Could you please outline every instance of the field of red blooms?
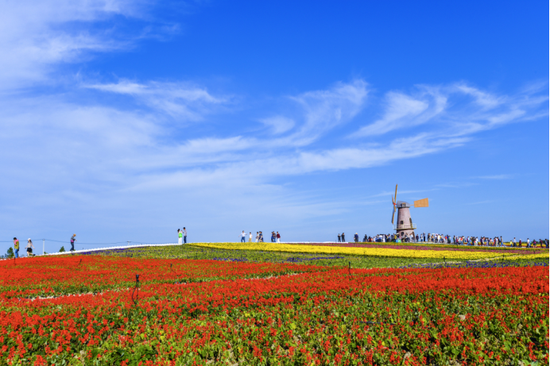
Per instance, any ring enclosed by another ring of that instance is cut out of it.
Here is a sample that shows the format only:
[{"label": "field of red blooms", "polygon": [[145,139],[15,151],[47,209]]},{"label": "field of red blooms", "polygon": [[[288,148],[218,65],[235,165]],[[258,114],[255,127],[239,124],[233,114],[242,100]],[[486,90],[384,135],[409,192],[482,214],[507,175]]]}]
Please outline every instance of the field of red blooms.
[{"label": "field of red blooms", "polygon": [[218,364],[259,365],[393,364],[397,365],[518,364],[548,364],[549,334],[549,267],[405,269],[355,269],[272,263],[237,263],[203,260],[161,259],[140,259],[98,256],[67,256],[20,259],[0,262],[0,364],[64,365],[189,365]]}]

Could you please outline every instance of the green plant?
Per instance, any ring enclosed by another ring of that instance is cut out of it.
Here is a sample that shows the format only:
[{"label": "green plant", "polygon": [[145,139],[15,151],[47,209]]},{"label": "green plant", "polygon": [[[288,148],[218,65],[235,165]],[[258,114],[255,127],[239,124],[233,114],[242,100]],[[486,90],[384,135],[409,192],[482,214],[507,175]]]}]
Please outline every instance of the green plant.
[{"label": "green plant", "polygon": [[7,258],[13,258],[14,256],[14,252],[12,247],[9,247],[7,251]]},{"label": "green plant", "polygon": [[62,246],[59,251],[60,252],[65,252],[66,251],[64,247],[65,246]]}]

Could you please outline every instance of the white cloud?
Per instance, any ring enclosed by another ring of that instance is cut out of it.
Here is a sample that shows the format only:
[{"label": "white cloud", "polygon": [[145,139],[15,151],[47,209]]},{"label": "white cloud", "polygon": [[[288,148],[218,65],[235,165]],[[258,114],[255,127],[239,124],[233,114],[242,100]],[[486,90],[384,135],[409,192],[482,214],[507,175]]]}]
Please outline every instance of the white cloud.
[{"label": "white cloud", "polygon": [[401,93],[388,92],[385,97],[384,112],[382,118],[368,125],[362,127],[350,136],[355,137],[377,136],[396,131],[405,131],[415,126],[426,125],[431,125],[429,128],[449,137],[465,136],[486,130],[492,129],[505,124],[519,122],[536,118],[547,115],[547,111],[541,107],[548,102],[548,98],[540,93],[546,85],[529,88],[513,96],[495,95],[463,83],[444,86],[419,86],[416,91],[409,95]]},{"label": "white cloud", "polygon": [[[183,126],[183,140],[172,137],[173,128],[162,115],[154,112],[167,100],[179,103],[202,119],[208,114],[202,110],[209,105],[222,105],[226,99],[212,95],[203,88],[174,83],[165,84],[153,82],[145,83],[122,81],[114,84],[93,84],[88,87],[98,91],[126,95],[149,107],[151,112],[126,110],[100,105],[84,106],[67,102],[61,97],[50,97],[10,100],[3,103],[4,118],[0,122],[6,134],[0,140],[3,146],[0,150],[6,157],[28,136],[40,135],[39,140],[19,154],[13,165],[29,167],[35,172],[44,169],[43,175],[51,174],[51,166],[57,166],[88,182],[108,182],[118,189],[154,190],[163,187],[192,187],[199,188],[209,185],[222,185],[248,187],[265,184],[278,177],[308,174],[313,172],[361,169],[387,164],[399,160],[415,158],[464,145],[478,129],[465,127],[449,136],[447,130],[434,128],[432,132],[424,132],[405,137],[397,134],[382,142],[369,145],[310,147],[300,139],[300,131],[285,137],[267,138],[241,134],[214,136],[187,135]],[[316,115],[330,114],[326,119],[318,118],[319,130],[327,132],[359,112],[366,96],[366,83],[355,81],[348,85],[340,84],[325,91],[307,92],[291,99],[307,103],[303,125],[294,126],[295,121],[279,116],[270,122],[278,132],[311,128],[318,139],[323,133],[310,126]],[[420,114],[434,108],[400,96],[397,92],[391,97],[410,105],[408,111]],[[32,156],[39,157],[40,164],[35,167]],[[505,179],[502,175],[483,179]],[[133,177],[127,182],[122,176]]]},{"label": "white cloud", "polygon": [[480,179],[491,180],[503,180],[512,178],[512,176],[508,174],[499,174],[497,175],[492,175],[482,176],[476,177]]},{"label": "white cloud", "polygon": [[99,30],[93,31],[90,25],[97,22],[105,22],[111,20],[116,16],[139,17],[146,2],[138,2],[110,0],[45,0],[39,1],[19,0],[0,2],[0,47],[3,51],[0,60],[0,88],[10,90],[28,87],[37,82],[49,81],[52,73],[60,64],[78,61],[90,53],[129,49],[132,38],[115,34],[110,27],[103,27]]},{"label": "white cloud", "polygon": [[349,83],[338,83],[333,87],[326,90],[306,92],[297,96],[291,96],[290,99],[298,103],[304,109],[304,122],[291,137],[292,141],[299,145],[307,145],[329,130],[341,124],[348,122],[359,113],[364,106],[369,91],[367,83],[364,80],[356,79]]},{"label": "white cloud", "polygon": [[494,108],[502,104],[504,100],[496,96],[480,90],[463,83],[455,84],[455,88],[465,94],[473,96],[476,103],[481,106],[485,108]]},{"label": "white cloud", "polygon": [[385,110],[382,118],[369,125],[363,127],[353,134],[353,137],[358,137],[382,135],[391,131],[416,126],[427,122],[441,113],[446,108],[447,98],[436,87],[421,87],[421,92],[413,96],[395,92],[388,92],[385,97]]},{"label": "white cloud", "polygon": [[260,119],[260,122],[267,126],[271,128],[272,132],[275,134],[280,134],[286,132],[294,127],[295,123],[292,119],[282,116],[274,116],[269,118]]},{"label": "white cloud", "polygon": [[117,83],[99,84],[88,84],[83,86],[90,89],[130,96],[149,107],[165,113],[174,117],[184,118],[185,120],[194,121],[202,120],[203,116],[213,110],[213,107],[228,103],[230,98],[224,97],[215,97],[211,94],[205,88],[186,83],[150,82],[146,84],[137,83],[127,80],[122,80]]}]

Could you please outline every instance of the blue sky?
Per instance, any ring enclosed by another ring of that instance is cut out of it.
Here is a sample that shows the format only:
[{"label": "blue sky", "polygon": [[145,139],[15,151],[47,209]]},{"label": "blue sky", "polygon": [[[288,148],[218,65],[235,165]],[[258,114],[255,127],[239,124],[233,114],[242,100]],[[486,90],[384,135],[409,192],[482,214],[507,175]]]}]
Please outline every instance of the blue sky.
[{"label": "blue sky", "polygon": [[[532,2],[527,5],[513,1],[455,2],[289,2],[217,1],[47,1],[8,1],[0,5],[0,126],[0,166],[5,177],[0,181],[0,251],[5,252],[12,237],[67,241],[76,232],[80,243],[135,242],[167,242],[175,240],[176,228],[188,227],[190,241],[236,241],[240,231],[281,231],[283,240],[332,241],[339,232],[374,235],[391,232],[391,193],[398,182],[400,200],[430,199],[430,208],[411,209],[419,232],[532,238],[549,236],[548,2]],[[48,241],[47,251],[58,250],[59,243]]]}]

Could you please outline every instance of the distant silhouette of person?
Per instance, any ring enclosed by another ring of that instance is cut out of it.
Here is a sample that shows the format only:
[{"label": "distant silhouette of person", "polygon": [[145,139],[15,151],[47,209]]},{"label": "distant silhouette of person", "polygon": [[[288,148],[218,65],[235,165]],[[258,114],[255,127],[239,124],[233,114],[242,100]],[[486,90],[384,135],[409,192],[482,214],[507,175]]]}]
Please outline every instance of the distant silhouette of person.
[{"label": "distant silhouette of person", "polygon": [[18,258],[19,256],[19,240],[15,237],[13,238],[14,248],[14,252],[15,258]]},{"label": "distant silhouette of person", "polygon": [[33,256],[33,249],[34,247],[31,239],[29,237],[26,248],[27,252],[27,257],[29,257]]},{"label": "distant silhouette of person", "polygon": [[76,234],[73,234],[73,235],[70,240],[71,247],[70,251],[75,251],[74,247],[76,240]]}]

